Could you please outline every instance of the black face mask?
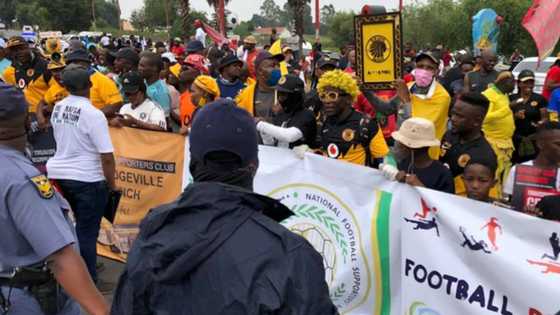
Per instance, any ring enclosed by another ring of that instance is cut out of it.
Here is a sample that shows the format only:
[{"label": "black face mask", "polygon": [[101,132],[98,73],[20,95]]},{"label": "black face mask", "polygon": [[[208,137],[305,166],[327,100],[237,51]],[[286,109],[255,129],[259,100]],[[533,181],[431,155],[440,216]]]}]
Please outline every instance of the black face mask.
[{"label": "black face mask", "polygon": [[281,100],[279,98],[279,102],[283,109],[285,113],[291,113],[296,111],[301,108],[302,108],[303,104],[303,94],[301,93],[289,93],[286,97]]},{"label": "black face mask", "polygon": [[243,168],[232,168],[222,165],[217,165],[217,163],[211,163],[194,160],[190,161],[189,169],[195,182],[217,182],[231,185],[243,188],[248,190],[253,191],[253,181],[257,168],[251,165]]}]

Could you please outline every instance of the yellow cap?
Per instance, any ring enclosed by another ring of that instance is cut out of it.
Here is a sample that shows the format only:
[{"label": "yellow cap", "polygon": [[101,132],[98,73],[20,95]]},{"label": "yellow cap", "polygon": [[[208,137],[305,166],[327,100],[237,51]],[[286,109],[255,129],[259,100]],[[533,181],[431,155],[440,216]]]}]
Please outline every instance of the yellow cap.
[{"label": "yellow cap", "polygon": [[194,84],[208,93],[214,95],[217,99],[220,95],[220,90],[217,83],[215,79],[210,76],[204,75],[200,75],[195,79]]},{"label": "yellow cap", "polygon": [[176,64],[170,67],[169,68],[170,72],[175,76],[178,78],[181,71],[181,65],[178,63],[176,63]]}]

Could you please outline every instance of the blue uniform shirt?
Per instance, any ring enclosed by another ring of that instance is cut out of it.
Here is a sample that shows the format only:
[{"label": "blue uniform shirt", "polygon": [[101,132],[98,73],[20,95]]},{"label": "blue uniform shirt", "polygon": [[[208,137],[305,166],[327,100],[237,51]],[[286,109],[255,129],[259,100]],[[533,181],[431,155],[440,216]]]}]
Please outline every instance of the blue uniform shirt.
[{"label": "blue uniform shirt", "polygon": [[5,146],[0,145],[0,263],[0,273],[10,272],[15,267],[32,265],[42,261],[55,252],[76,241],[72,227],[65,217],[63,209],[70,209],[67,203],[53,188],[48,181],[21,152]]},{"label": "blue uniform shirt", "polygon": [[167,117],[170,115],[171,107],[171,99],[168,88],[166,84],[163,80],[158,80],[149,86],[146,82],[147,90],[147,96],[153,101],[162,107]]}]

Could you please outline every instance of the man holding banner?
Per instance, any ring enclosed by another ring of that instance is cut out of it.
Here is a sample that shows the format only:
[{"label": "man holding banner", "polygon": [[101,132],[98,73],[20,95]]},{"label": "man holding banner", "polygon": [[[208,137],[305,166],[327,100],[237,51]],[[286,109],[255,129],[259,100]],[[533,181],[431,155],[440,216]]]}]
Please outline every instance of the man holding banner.
[{"label": "man holding banner", "polygon": [[191,171],[194,181],[176,201],[152,210],[142,222],[139,234],[129,255],[128,262],[115,294],[112,313],[121,315],[138,314],[273,314],[322,315],[339,314],[330,299],[321,255],[304,239],[277,223],[294,214],[278,201],[252,192],[254,178],[258,165],[258,138],[254,120],[248,113],[228,100],[221,100],[204,106],[198,113],[190,134]]}]

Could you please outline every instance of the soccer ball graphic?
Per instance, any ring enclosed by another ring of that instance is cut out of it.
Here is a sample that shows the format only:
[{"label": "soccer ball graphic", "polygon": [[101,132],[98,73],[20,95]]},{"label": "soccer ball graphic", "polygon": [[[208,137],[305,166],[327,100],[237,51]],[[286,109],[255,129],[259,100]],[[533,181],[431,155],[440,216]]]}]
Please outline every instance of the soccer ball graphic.
[{"label": "soccer ball graphic", "polygon": [[336,265],[337,261],[335,245],[326,232],[319,227],[308,223],[299,223],[288,227],[291,231],[303,237],[322,255],[325,271],[327,281],[329,285],[333,283],[336,272]]}]

